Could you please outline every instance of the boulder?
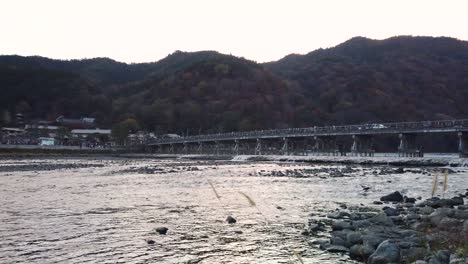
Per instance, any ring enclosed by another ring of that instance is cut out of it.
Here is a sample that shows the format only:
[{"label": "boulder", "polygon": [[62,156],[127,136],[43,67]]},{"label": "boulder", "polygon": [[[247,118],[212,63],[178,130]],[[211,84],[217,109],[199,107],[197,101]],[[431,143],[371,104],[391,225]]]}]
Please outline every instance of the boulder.
[{"label": "boulder", "polygon": [[388,216],[395,216],[399,215],[399,211],[397,209],[390,207],[384,207],[383,209],[384,213]]},{"label": "boulder", "polygon": [[393,222],[387,215],[383,214],[380,214],[376,216],[369,219],[370,222],[377,225],[389,226],[393,226],[394,225]]},{"label": "boulder", "polygon": [[457,230],[461,225],[461,224],[460,220],[448,217],[445,217],[440,220],[440,221],[437,225],[437,226],[440,230],[444,230],[448,231],[453,230]]},{"label": "boulder", "polygon": [[375,249],[372,247],[368,245],[355,245],[350,248],[350,255],[351,257],[356,259],[367,260],[371,254],[375,252]]},{"label": "boulder", "polygon": [[348,229],[352,229],[352,226],[350,222],[342,221],[334,221],[332,225],[332,230],[339,230]]},{"label": "boulder", "polygon": [[455,210],[453,216],[453,218],[460,219],[460,220],[464,220],[468,219],[468,210]]},{"label": "boulder", "polygon": [[438,250],[429,260],[429,264],[448,264],[450,261],[450,252],[446,250]]},{"label": "boulder", "polygon": [[451,209],[449,208],[439,208],[429,215],[429,219],[430,223],[434,226],[437,226],[441,220],[445,217],[453,215],[453,213]]},{"label": "boulder", "polygon": [[384,241],[386,239],[377,234],[368,234],[362,236],[363,244],[366,245],[367,245],[375,249],[378,245]]},{"label": "boulder", "polygon": [[362,244],[363,240],[362,239],[362,234],[359,232],[349,232],[346,236],[346,242],[345,246],[350,247],[357,244]]},{"label": "boulder", "polygon": [[380,198],[380,201],[397,202],[401,202],[403,201],[403,197],[400,192],[396,191],[388,195],[384,196]]},{"label": "boulder", "polygon": [[330,244],[340,246],[346,246],[346,241],[339,237],[333,237],[331,238],[330,239]]},{"label": "boulder", "polygon": [[237,222],[237,220],[231,216],[228,216],[226,219],[226,220],[229,224],[233,224]]},{"label": "boulder", "polygon": [[400,263],[400,249],[397,244],[398,243],[394,240],[385,240],[379,245],[373,254],[369,256],[368,263],[371,264],[392,263]]},{"label": "boulder", "polygon": [[328,252],[335,253],[345,253],[349,252],[349,249],[344,246],[334,245],[332,245],[326,249]]},{"label": "boulder", "polygon": [[426,207],[422,207],[419,209],[419,213],[422,214],[427,215],[431,214],[434,210],[433,208],[429,206],[424,206]]},{"label": "boulder", "polygon": [[159,227],[155,229],[156,232],[162,235],[166,235],[166,234],[168,230],[168,228],[166,227]]}]

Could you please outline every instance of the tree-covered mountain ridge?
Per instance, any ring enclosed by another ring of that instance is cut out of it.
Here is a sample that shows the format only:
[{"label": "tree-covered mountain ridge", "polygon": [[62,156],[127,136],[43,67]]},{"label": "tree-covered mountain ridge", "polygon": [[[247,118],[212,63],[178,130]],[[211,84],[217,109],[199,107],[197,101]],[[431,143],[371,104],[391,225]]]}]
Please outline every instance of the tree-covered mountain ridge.
[{"label": "tree-covered mountain ridge", "polygon": [[382,40],[375,40],[359,37],[351,39],[335,47],[316,50],[304,55],[291,54],[278,61],[260,64],[246,59],[211,51],[191,52],[176,51],[160,61],[148,63],[128,64],[104,58],[64,61],[40,57],[0,56],[0,112],[0,122],[6,123],[11,116],[21,111],[29,119],[49,119],[61,115],[74,117],[85,116],[96,117],[101,126],[108,126],[129,118],[136,119],[143,129],[160,133],[202,133],[290,127],[301,127],[332,124],[343,124],[460,118],[468,118],[468,43],[457,39],[401,36]]}]

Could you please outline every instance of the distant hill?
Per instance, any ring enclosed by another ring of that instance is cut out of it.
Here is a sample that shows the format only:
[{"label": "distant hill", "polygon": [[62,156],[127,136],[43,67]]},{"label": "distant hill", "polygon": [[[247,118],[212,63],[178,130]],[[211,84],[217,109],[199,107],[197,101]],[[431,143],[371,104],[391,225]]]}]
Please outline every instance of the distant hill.
[{"label": "distant hill", "polygon": [[350,123],[371,121],[380,122],[459,118],[468,118],[468,109],[466,105],[468,98],[468,42],[449,38],[409,37],[393,37],[385,40],[374,40],[358,37],[352,39],[333,48],[316,50],[305,55],[290,55],[278,61],[265,64],[267,69],[300,87],[309,107],[317,110],[312,119],[327,123]]},{"label": "distant hill", "polygon": [[468,118],[468,42],[447,38],[417,37],[402,36],[381,40],[374,40],[358,37],[349,40],[333,48],[316,50],[305,55],[292,54],[278,61],[262,64],[213,51],[189,52],[178,51],[157,62],[136,64],[126,64],[103,58],[65,61],[38,57],[0,56],[0,123],[4,122],[17,112],[22,112],[29,118],[52,118],[59,115],[77,117],[85,115],[96,117],[101,126],[107,126],[129,117],[135,118],[143,128],[159,132],[189,133],[229,131],[276,128],[292,126],[298,127],[331,124],[341,124],[459,118]]}]

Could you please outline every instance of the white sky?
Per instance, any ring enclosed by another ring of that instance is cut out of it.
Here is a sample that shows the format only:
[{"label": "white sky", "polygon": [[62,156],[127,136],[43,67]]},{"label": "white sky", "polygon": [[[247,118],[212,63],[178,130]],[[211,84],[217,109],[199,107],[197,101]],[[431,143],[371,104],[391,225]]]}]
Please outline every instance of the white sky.
[{"label": "white sky", "polygon": [[244,57],[260,62],[277,60],[291,53],[306,53],[316,49],[334,46],[354,36],[363,36],[379,39],[400,35],[448,36],[468,40],[468,0],[462,0],[318,0],[164,0],[0,0],[0,54],[37,55],[61,59],[75,59],[97,57],[107,57],[126,62],[146,62],[158,60],[177,50],[187,51],[212,50]]}]

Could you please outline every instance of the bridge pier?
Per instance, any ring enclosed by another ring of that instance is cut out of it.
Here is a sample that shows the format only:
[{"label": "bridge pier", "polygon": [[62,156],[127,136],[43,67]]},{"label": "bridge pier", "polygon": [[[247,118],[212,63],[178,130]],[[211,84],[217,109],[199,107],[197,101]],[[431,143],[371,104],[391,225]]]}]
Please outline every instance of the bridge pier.
[{"label": "bridge pier", "polygon": [[398,149],[399,155],[401,157],[423,157],[423,154],[421,150],[417,148],[416,141],[416,134],[408,134],[400,133],[399,135],[400,141]]},{"label": "bridge pier", "polygon": [[468,133],[458,132],[459,143],[458,147],[459,153],[459,157],[462,158],[468,158]]},{"label": "bridge pier", "polygon": [[236,155],[239,155],[239,140],[236,139],[234,142],[235,144],[232,150],[234,151],[232,152]]},{"label": "bridge pier", "polygon": [[336,156],[340,155],[340,151],[338,149],[336,142],[336,137],[334,136],[324,136],[320,137],[316,136],[314,138],[315,141],[314,152],[318,153],[322,153],[326,155],[329,155]]},{"label": "bridge pier", "polygon": [[254,153],[256,154],[254,155],[261,155],[262,151],[262,143],[261,139],[257,139],[256,141],[256,145]]},{"label": "bridge pier", "polygon": [[203,143],[202,142],[198,142],[198,145],[197,150],[198,154],[202,154],[203,150]]},{"label": "bridge pier", "polygon": [[282,155],[288,155],[289,153],[289,139],[287,138],[283,138],[282,141],[283,141],[283,145],[280,151]]},{"label": "bridge pier", "polygon": [[352,155],[359,156],[374,156],[375,151],[373,149],[373,137],[370,135],[352,135],[353,140],[353,144],[351,148],[351,151]]}]

